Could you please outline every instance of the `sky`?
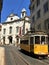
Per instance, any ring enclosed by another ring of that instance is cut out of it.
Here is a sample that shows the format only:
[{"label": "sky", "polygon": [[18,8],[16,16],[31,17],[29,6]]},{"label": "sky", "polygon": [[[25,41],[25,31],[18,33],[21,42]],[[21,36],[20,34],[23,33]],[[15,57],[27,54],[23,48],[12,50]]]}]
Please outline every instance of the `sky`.
[{"label": "sky", "polygon": [[28,17],[30,14],[29,6],[30,2],[30,0],[3,0],[3,6],[1,14],[1,22],[5,22],[5,21],[10,14],[12,13],[16,14],[20,17],[22,9],[25,8],[27,12]]}]

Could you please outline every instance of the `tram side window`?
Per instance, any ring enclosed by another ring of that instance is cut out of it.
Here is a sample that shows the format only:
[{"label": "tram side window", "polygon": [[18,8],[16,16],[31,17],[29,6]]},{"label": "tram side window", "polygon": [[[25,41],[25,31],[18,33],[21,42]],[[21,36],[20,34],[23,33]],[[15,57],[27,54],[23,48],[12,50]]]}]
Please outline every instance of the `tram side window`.
[{"label": "tram side window", "polygon": [[28,40],[21,40],[20,43],[23,44],[28,44]]},{"label": "tram side window", "polygon": [[35,44],[40,44],[40,37],[39,36],[35,36]]},{"label": "tram side window", "polygon": [[30,44],[33,44],[33,37],[30,37]]},{"label": "tram side window", "polygon": [[23,42],[23,40],[20,40],[20,44],[24,43]]},{"label": "tram side window", "polygon": [[45,43],[48,44],[48,37],[46,37],[46,39]]},{"label": "tram side window", "polygon": [[49,35],[48,37],[48,46],[49,44]]},{"label": "tram side window", "polygon": [[42,36],[41,39],[41,43],[44,44],[45,42],[45,36]]}]

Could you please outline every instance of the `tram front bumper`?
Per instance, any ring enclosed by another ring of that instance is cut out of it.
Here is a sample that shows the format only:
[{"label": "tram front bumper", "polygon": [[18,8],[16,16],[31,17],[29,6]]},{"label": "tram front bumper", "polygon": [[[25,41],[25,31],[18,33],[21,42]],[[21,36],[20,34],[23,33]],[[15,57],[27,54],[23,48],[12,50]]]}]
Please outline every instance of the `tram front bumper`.
[{"label": "tram front bumper", "polygon": [[35,52],[36,55],[48,55],[47,51],[46,53],[40,52],[39,52]]}]

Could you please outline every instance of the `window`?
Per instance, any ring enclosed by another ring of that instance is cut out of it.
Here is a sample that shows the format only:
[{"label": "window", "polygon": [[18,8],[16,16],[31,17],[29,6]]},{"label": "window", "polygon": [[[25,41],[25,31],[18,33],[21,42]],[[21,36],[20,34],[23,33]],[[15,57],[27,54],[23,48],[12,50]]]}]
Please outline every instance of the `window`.
[{"label": "window", "polygon": [[11,35],[12,31],[12,27],[8,28],[11,30],[9,32]]},{"label": "window", "polygon": [[34,11],[35,7],[35,5],[33,5],[32,9],[32,13]]},{"label": "window", "polygon": [[48,42],[48,37],[46,36],[41,36],[41,44],[47,44]]},{"label": "window", "polygon": [[2,28],[2,25],[0,25],[0,32]]},{"label": "window", "polygon": [[49,28],[49,23],[48,25],[48,30]]},{"label": "window", "polygon": [[49,30],[49,18],[45,20],[44,23],[44,28],[47,30]]},{"label": "window", "polygon": [[[49,41],[49,33],[48,35],[48,43]],[[49,46],[49,43],[48,44]]]},{"label": "window", "polygon": [[37,0],[37,6],[40,4],[40,0]]},{"label": "window", "polygon": [[30,37],[30,44],[33,44],[33,37]]},{"label": "window", "polygon": [[32,22],[35,22],[35,16],[32,17]]},{"label": "window", "polygon": [[31,0],[32,3],[34,0]]},{"label": "window", "polygon": [[41,30],[41,24],[39,24],[38,27],[39,30]]},{"label": "window", "polygon": [[37,19],[40,18],[40,9],[37,13]]},{"label": "window", "polygon": [[22,12],[22,17],[24,17],[24,12]]},{"label": "window", "polygon": [[35,36],[35,44],[40,44],[40,37],[39,36]]},{"label": "window", "polygon": [[5,37],[3,37],[3,42],[5,45]]},{"label": "window", "polygon": [[6,29],[4,29],[3,32],[4,35],[6,33]]},{"label": "window", "polygon": [[48,42],[48,37],[46,37],[45,44],[49,43]]},{"label": "window", "polygon": [[47,1],[44,5],[44,12],[45,14],[48,10],[48,3]]},{"label": "window", "polygon": [[16,33],[20,32],[19,31],[19,27],[16,27]]},{"label": "window", "polygon": [[13,18],[10,19],[13,20]]},{"label": "window", "polygon": [[20,43],[23,44],[28,44],[28,40],[20,40]]},{"label": "window", "polygon": [[45,42],[45,36],[42,36],[41,39],[41,43],[44,44]]},{"label": "window", "polygon": [[31,3],[35,2],[33,1],[35,0],[30,0]]}]

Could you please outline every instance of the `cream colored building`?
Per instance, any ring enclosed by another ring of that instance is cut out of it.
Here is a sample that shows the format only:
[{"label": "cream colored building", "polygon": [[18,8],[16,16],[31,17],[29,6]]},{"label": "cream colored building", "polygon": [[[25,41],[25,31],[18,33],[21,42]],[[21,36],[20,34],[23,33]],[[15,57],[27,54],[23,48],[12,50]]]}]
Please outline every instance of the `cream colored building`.
[{"label": "cream colored building", "polygon": [[[31,2],[29,7],[31,15],[31,19],[30,17],[31,21],[31,29],[35,29],[37,31],[43,31],[47,33],[49,37],[49,0],[30,0],[30,2]],[[49,41],[49,38],[48,39]]]},{"label": "cream colored building", "polygon": [[20,36],[26,34],[28,30],[29,32],[30,28],[30,23],[29,18],[30,17],[26,16],[26,11],[23,7],[23,9],[21,13],[21,18],[20,18],[15,14],[13,14],[13,13],[8,16],[6,21],[3,23],[2,24],[2,32],[1,30],[2,35],[1,33],[2,37],[1,35],[2,41],[1,39],[2,44],[16,44],[17,46],[17,43],[20,43]]},{"label": "cream colored building", "polygon": [[0,22],[0,45],[1,43],[1,37],[2,31],[1,33],[2,28],[2,24]]}]

